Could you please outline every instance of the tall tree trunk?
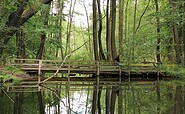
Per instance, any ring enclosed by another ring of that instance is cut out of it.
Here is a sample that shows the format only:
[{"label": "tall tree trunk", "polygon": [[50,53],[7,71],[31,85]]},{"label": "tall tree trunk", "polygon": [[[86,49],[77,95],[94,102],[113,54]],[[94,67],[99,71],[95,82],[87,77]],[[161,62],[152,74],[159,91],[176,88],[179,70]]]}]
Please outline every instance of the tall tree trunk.
[{"label": "tall tree trunk", "polygon": [[[185,22],[183,25],[183,40],[184,52],[184,67],[185,65]],[[184,10],[183,17],[185,20],[185,3],[184,1],[183,8]]]},{"label": "tall tree trunk", "polygon": [[25,47],[25,34],[23,30],[21,29],[19,29],[16,33],[16,38],[17,52],[17,58],[23,59],[27,58],[24,56],[26,56]]},{"label": "tall tree trunk", "polygon": [[112,57],[111,50],[111,37],[110,34],[111,36],[110,31],[111,29],[110,28],[111,26],[110,25],[111,23],[109,13],[110,0],[107,0],[106,13],[106,41],[107,55],[107,60],[110,61]]},{"label": "tall tree trunk", "polygon": [[120,54],[122,58],[124,53],[123,50],[124,52],[123,47],[123,20],[124,6],[124,0],[119,0],[119,56]]},{"label": "tall tree trunk", "polygon": [[168,61],[171,62],[173,61],[173,57],[172,54],[173,50],[172,52],[173,48],[172,47],[173,43],[173,39],[174,38],[170,37],[168,43],[169,41],[167,49],[168,53]]},{"label": "tall tree trunk", "polygon": [[89,18],[88,12],[85,4],[85,0],[83,2],[83,5],[85,10],[87,22],[87,25],[88,29],[87,27],[88,32],[89,44],[89,53],[90,57],[88,57],[92,59],[92,44],[91,40],[92,42],[90,32]]},{"label": "tall tree trunk", "polygon": [[[157,41],[156,54],[157,63],[160,63],[161,62],[160,53],[160,19],[158,15],[156,17],[156,25],[157,37]],[[155,0],[156,11],[157,15],[159,13],[159,9],[158,0]]]},{"label": "tall tree trunk", "polygon": [[180,44],[178,32],[176,23],[175,25],[174,23],[172,26],[174,35],[175,47],[176,57],[176,61],[178,64],[181,63],[181,57]]},{"label": "tall tree trunk", "polygon": [[106,59],[104,53],[102,43],[101,33],[102,31],[102,18],[101,9],[100,0],[97,0],[98,10],[99,20],[98,18],[99,22],[99,26],[98,35],[98,39],[99,43],[98,41],[99,47],[99,54],[100,60],[105,60]]},{"label": "tall tree trunk", "polygon": [[111,49],[112,53],[111,51],[112,55],[112,60],[114,60],[117,56],[116,44],[115,39],[115,34],[116,20],[116,0],[111,0],[111,4],[110,2],[111,8],[110,16],[111,18]]},{"label": "tall tree trunk", "polygon": [[70,43],[71,31],[72,21],[74,12],[74,8],[76,3],[76,0],[74,0],[74,3],[73,0],[71,0],[70,8],[69,13],[69,15],[67,27],[67,35],[66,46],[66,50],[65,54],[66,56],[69,52],[70,54]]},{"label": "tall tree trunk", "polygon": [[94,58],[97,62],[99,60],[98,55],[98,48],[97,35],[97,23],[96,10],[96,0],[93,0],[93,40],[94,54]]},{"label": "tall tree trunk", "polygon": [[[46,33],[45,32],[41,32],[41,38],[40,36],[41,39],[39,49],[37,53],[36,59],[42,59],[43,55],[45,42],[46,38]],[[48,8],[47,11],[43,11],[42,14],[45,18],[44,19],[43,23],[46,27],[48,24],[49,13],[50,9],[49,11],[50,7],[50,4],[48,4]]]},{"label": "tall tree trunk", "polygon": [[[172,28],[174,36],[175,46],[176,57],[176,61],[178,64],[181,63],[181,55],[180,44],[179,33],[178,35],[177,25],[173,19],[172,26]],[[175,1],[173,0],[169,0],[170,9],[171,8],[175,8],[176,6],[175,2],[174,4]],[[173,15],[173,10],[172,13]]]},{"label": "tall tree trunk", "polygon": [[134,58],[135,54],[135,40],[136,30],[136,26],[137,12],[137,0],[134,0],[134,5],[135,3],[134,8],[134,17],[133,30],[133,36],[132,47],[133,45],[132,50],[132,60],[134,63],[135,56]]}]

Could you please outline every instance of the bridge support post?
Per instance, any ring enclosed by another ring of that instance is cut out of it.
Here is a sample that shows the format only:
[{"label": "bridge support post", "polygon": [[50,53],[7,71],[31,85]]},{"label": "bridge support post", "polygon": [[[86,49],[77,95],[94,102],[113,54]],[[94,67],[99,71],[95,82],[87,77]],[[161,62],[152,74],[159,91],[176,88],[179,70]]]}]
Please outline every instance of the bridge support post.
[{"label": "bridge support post", "polygon": [[97,77],[97,82],[99,85],[99,81],[100,69],[99,61],[96,62],[97,67],[96,65],[97,69],[97,75],[96,73]]},{"label": "bridge support post", "polygon": [[69,77],[70,71],[70,62],[69,60],[68,67],[68,83],[70,80],[70,75]]},{"label": "bridge support post", "polygon": [[39,65],[38,72],[38,91],[41,91],[41,85],[40,87],[41,79],[41,70],[42,64],[42,60],[39,60],[39,62],[38,67]]},{"label": "bridge support post", "polygon": [[119,83],[121,83],[121,68],[119,68]]}]

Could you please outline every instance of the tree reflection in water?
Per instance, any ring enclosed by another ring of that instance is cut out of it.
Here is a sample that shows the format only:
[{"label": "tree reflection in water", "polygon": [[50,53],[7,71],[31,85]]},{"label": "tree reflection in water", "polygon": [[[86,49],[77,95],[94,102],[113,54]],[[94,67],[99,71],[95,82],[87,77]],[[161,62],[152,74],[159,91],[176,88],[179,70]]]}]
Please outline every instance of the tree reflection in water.
[{"label": "tree reflection in water", "polygon": [[0,114],[40,114],[44,113],[49,114],[93,114],[91,113],[98,114],[128,114],[132,113],[137,114],[156,114],[160,113],[169,114],[183,114],[185,111],[185,87],[183,83],[177,83],[177,81],[163,81],[159,82],[133,82],[121,83],[119,86],[119,83],[104,83],[94,84],[78,82],[68,85],[63,84],[63,85],[57,84],[59,85],[51,85],[46,88],[43,87],[43,89],[40,93],[36,92],[6,92],[4,87],[1,88],[0,97]]}]

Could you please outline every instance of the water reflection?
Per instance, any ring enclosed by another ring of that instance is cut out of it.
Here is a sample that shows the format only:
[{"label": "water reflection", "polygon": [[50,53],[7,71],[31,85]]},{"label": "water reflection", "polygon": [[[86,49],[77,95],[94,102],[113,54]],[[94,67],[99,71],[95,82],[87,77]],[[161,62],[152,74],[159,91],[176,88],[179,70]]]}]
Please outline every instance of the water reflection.
[{"label": "water reflection", "polygon": [[68,83],[44,85],[42,87],[43,91],[37,92],[29,92],[23,91],[21,92],[11,91],[7,92],[5,87],[1,87],[0,96],[0,114],[53,114],[115,114],[176,114],[183,114],[185,111],[185,89],[184,84],[176,82],[178,81],[162,81],[160,82],[143,82],[117,83],[98,83],[100,84],[92,83],[84,83],[80,82],[72,83]]}]

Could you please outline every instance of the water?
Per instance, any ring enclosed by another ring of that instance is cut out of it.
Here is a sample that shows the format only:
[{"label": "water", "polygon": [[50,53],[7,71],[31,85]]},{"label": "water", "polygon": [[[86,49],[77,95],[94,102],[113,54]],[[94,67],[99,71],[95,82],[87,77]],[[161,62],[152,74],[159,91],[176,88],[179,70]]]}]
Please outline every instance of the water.
[{"label": "water", "polygon": [[175,80],[173,81],[163,81],[155,82],[157,81],[143,82],[139,82],[115,83],[104,83],[102,82],[98,84],[92,83],[84,83],[80,82],[70,83],[47,84],[42,86],[42,92],[33,92],[29,91],[28,92],[29,88],[20,90],[23,92],[20,92],[11,90],[7,91],[5,87],[1,87],[0,98],[0,114],[41,114],[45,112],[47,114],[101,114],[110,114],[111,112],[117,114],[185,114],[185,83],[181,82]]}]

